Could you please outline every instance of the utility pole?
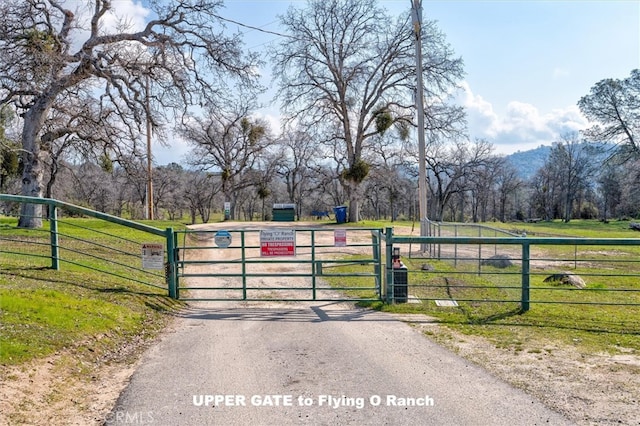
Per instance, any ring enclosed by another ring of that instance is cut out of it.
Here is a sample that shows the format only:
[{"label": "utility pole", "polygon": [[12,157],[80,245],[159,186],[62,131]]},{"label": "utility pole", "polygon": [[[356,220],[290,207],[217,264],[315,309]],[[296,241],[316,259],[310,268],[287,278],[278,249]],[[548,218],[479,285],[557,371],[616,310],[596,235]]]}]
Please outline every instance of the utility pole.
[{"label": "utility pole", "polygon": [[151,131],[150,108],[150,104],[149,100],[150,94],[150,83],[148,73],[146,76],[146,127],[147,149],[147,219],[152,220],[154,219],[153,203],[153,194],[152,171],[151,142]]},{"label": "utility pole", "polygon": [[[425,155],[425,135],[424,112],[424,99],[423,78],[422,55],[421,29],[422,23],[422,0],[411,0],[412,8],[412,20],[415,36],[416,68],[416,101],[418,142],[419,156],[419,180],[418,184],[419,198],[420,230],[420,235],[424,236],[428,235],[427,222],[428,217],[427,208],[426,168]],[[423,244],[422,251],[426,251],[426,246]]]}]

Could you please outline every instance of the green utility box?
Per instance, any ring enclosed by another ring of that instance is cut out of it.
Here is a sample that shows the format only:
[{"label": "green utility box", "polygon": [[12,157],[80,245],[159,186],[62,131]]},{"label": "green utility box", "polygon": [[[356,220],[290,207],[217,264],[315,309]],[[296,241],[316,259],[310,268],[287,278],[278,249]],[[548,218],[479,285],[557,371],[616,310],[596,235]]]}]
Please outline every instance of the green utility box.
[{"label": "green utility box", "polygon": [[295,221],[295,204],[274,204],[272,211],[272,220],[278,222]]}]

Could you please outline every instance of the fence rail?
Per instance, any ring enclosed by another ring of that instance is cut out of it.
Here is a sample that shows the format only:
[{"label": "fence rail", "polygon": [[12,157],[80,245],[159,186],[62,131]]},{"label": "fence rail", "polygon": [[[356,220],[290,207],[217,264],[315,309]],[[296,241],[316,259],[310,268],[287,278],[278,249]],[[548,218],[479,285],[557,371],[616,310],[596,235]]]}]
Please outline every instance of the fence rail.
[{"label": "fence rail", "polygon": [[[161,289],[167,289],[170,296],[175,292],[169,253],[173,253],[174,235],[172,228],[164,230],[56,200],[50,199],[0,194],[0,201],[5,203],[4,213],[6,219],[0,222],[0,256],[24,257],[45,260],[50,268],[56,270],[61,269],[61,263],[92,270],[108,275],[126,279],[133,282]],[[47,205],[48,217],[40,217],[49,227],[38,229],[17,228],[11,205],[19,205],[23,203]],[[152,242],[166,244],[164,263],[168,268],[160,270],[143,268],[141,263],[141,248],[143,244]],[[99,219],[93,226],[84,226],[73,219],[78,216]],[[100,231],[100,220],[118,225],[117,231],[107,232]]]},{"label": "fence rail", "polygon": [[[640,306],[640,238],[558,238],[439,236],[418,237],[393,235],[393,230],[389,228],[385,233],[387,281],[386,300],[392,303],[396,298],[395,279],[398,271],[392,265],[393,250],[399,248],[405,253],[409,298],[418,301],[433,301],[444,304],[471,303],[515,303],[524,312],[530,309],[531,304],[541,303],[592,304],[603,305]],[[431,256],[424,257],[422,251],[412,252],[411,248],[416,245],[434,247]]]}]

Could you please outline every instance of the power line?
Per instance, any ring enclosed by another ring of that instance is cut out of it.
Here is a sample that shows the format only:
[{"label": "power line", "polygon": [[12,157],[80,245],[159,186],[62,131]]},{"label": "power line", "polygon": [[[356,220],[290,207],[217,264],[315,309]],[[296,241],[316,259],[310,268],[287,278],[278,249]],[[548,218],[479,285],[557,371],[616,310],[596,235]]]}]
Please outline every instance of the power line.
[{"label": "power line", "polygon": [[297,40],[297,38],[289,35],[268,30],[246,24],[230,19],[222,17],[218,15],[214,15],[220,20],[232,23],[248,29],[254,30],[265,33],[278,36],[292,39]]}]

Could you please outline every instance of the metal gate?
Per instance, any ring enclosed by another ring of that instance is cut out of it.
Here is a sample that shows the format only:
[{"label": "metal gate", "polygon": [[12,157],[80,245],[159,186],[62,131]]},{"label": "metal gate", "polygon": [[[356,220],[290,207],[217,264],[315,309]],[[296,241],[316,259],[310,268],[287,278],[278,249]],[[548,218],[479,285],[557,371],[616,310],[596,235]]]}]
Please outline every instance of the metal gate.
[{"label": "metal gate", "polygon": [[176,296],[182,300],[251,301],[308,301],[379,300],[381,296],[382,271],[381,230],[361,228],[297,228],[275,223],[265,225],[260,228],[244,229],[245,224],[226,224],[212,225],[176,232]]}]

